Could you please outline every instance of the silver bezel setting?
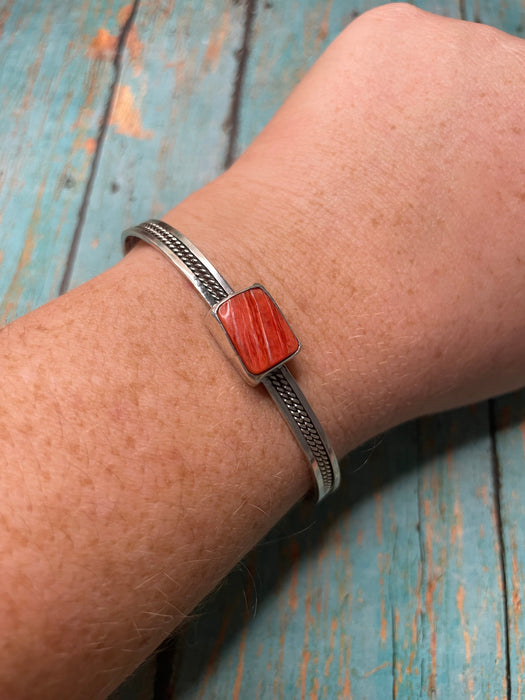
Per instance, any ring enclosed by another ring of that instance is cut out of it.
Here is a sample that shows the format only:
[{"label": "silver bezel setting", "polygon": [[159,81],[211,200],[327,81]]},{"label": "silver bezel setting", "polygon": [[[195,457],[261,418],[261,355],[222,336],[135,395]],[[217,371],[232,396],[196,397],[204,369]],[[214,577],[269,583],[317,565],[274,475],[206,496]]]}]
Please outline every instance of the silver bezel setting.
[{"label": "silver bezel setting", "polygon": [[[212,335],[228,358],[234,365],[237,370],[241,375],[250,385],[254,386],[260,383],[269,373],[274,371],[296,356],[301,349],[301,344],[294,332],[286,317],[270,293],[260,283],[255,283],[249,287],[234,293],[230,294],[224,299],[213,305],[207,318],[207,325]],[[290,329],[296,341],[298,346],[295,351],[278,363],[274,365],[264,372],[260,374],[254,374],[247,369],[242,359],[235,348],[227,331],[224,327],[218,313],[219,308],[225,303],[231,299],[253,289],[260,289],[268,296],[279,312]]]}]

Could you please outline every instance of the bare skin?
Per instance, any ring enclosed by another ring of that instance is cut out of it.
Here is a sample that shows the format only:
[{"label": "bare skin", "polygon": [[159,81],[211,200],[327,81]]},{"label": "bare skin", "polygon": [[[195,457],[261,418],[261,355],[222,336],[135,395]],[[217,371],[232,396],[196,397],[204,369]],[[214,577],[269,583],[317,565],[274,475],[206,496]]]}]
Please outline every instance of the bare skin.
[{"label": "bare skin", "polygon": [[[261,281],[281,305],[305,348],[292,368],[340,455],[403,420],[517,388],[525,384],[525,185],[523,113],[525,42],[489,28],[433,16],[406,5],[380,7],[352,23],[322,56],[261,135],[228,172],[169,212],[164,219],[184,231],[237,289]],[[221,578],[310,487],[308,468],[281,416],[263,391],[247,387],[228,364],[204,327],[205,306],[191,286],[155,250],[141,245],[107,273],[6,327],[0,334],[1,595],[0,696],[18,699],[39,698],[103,698],[159,643]]]}]

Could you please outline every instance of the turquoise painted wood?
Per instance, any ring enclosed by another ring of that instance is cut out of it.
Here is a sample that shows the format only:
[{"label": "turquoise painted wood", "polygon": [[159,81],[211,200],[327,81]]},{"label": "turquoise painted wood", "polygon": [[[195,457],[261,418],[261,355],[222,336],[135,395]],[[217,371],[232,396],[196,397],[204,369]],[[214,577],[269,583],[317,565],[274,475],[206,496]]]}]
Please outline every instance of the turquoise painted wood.
[{"label": "turquoise painted wood", "polygon": [[[500,400],[403,426],[347,458],[342,491],[316,511],[302,504],[244,561],[157,659],[151,659],[113,695],[123,700],[259,698],[516,698],[525,696],[525,623],[522,611],[525,579],[525,393]],[[246,5],[228,0],[184,2],[140,0],[122,51],[121,70],[113,64],[119,36],[132,7],[123,1],[92,0],[65,6],[57,0],[35,1],[0,2],[0,102],[2,106],[0,202],[0,320],[10,320],[58,293],[75,229],[80,237],[70,284],[78,284],[119,259],[118,233],[126,224],[160,214],[222,170],[231,137],[227,127],[245,27]],[[248,145],[333,37],[355,16],[377,3],[336,0],[257,0],[241,97],[237,154]],[[485,0],[426,0],[417,5],[442,14],[490,23],[514,34],[523,34],[523,6],[516,0],[500,3]]]},{"label": "turquoise painted wood", "polygon": [[501,478],[501,511],[504,552],[504,568],[506,576],[508,605],[510,661],[510,679],[513,697],[525,697],[525,621],[524,617],[525,599],[525,500],[524,496],[525,474],[525,392],[521,392],[495,401],[497,427],[496,442]]},{"label": "turquoise painted wood", "polygon": [[[0,323],[12,319],[56,296],[77,222],[87,180],[94,155],[94,148],[112,79],[113,36],[119,32],[119,13],[124,1],[86,0],[72,4],[67,13],[63,11],[64,3],[59,0],[40,2],[18,1],[0,4],[0,100],[2,120],[0,130],[0,160],[2,173],[0,195],[1,230],[0,235]],[[102,38],[103,47],[97,44],[97,31],[105,31]]]},{"label": "turquoise painted wood", "polygon": [[454,413],[420,421],[420,516],[424,613],[421,620],[424,660],[422,664],[428,696],[435,690],[435,697],[506,697],[506,671],[504,650],[505,610],[502,598],[502,572],[500,568],[500,545],[497,525],[495,492],[491,458],[489,419],[486,403]]},{"label": "turquoise painted wood", "polygon": [[161,10],[157,2],[141,2],[123,59],[123,68],[110,115],[107,134],[104,141],[72,277],[72,285],[78,285],[120,259],[119,232],[133,223],[162,214],[222,171],[228,140],[226,125],[237,68],[236,53],[241,47],[244,15],[241,5],[225,0],[210,2],[164,3]]},{"label": "turquoise painted wood", "polygon": [[525,9],[522,3],[518,2],[492,2],[489,0],[465,0],[465,19],[489,24],[505,31],[510,34],[520,36],[524,36],[525,26]]}]

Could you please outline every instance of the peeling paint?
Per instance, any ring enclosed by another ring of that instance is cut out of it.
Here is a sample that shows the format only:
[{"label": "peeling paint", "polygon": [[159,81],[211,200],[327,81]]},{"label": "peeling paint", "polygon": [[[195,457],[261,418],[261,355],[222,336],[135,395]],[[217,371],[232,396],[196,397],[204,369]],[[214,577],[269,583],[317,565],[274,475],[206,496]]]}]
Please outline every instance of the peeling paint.
[{"label": "peeling paint", "polygon": [[139,109],[136,107],[134,97],[130,87],[127,85],[120,85],[117,90],[109,121],[109,124],[115,126],[117,133],[139,139],[148,139],[152,137],[152,132],[143,128]]},{"label": "peeling paint", "polygon": [[[437,671],[437,642],[436,625],[434,605],[434,596],[436,585],[436,576],[434,572],[433,559],[433,550],[432,546],[433,538],[433,530],[432,523],[428,522],[426,527],[425,544],[425,551],[427,562],[427,576],[425,596],[425,611],[428,619],[428,623],[430,630],[430,642],[431,670],[428,680],[428,688],[430,693],[434,692],[436,687]],[[425,501],[425,510],[428,502],[430,508],[430,501]]]},{"label": "peeling paint", "polygon": [[221,23],[217,30],[214,28],[209,37],[207,49],[204,58],[204,63],[205,67],[215,71],[218,66],[221,52],[224,42],[230,31],[230,16],[228,11],[225,11],[222,16]]},{"label": "peeling paint", "polygon": [[328,35],[329,31],[329,22],[331,10],[332,8],[333,0],[330,0],[325,6],[322,19],[319,28],[316,39],[319,44],[325,41]]},{"label": "peeling paint", "polygon": [[302,657],[302,662],[300,671],[301,691],[301,700],[305,700],[306,695],[306,691],[307,671],[311,655],[309,650],[303,648]]},{"label": "peeling paint", "polygon": [[483,485],[477,489],[476,490],[476,496],[481,499],[484,505],[487,506],[489,505],[488,498],[488,493],[487,486]]},{"label": "peeling paint", "polygon": [[92,138],[88,138],[85,142],[84,147],[85,151],[90,154],[94,153],[96,149],[96,139]]},{"label": "peeling paint", "polygon": [[450,534],[450,544],[453,545],[457,542],[460,543],[463,536],[463,521],[461,507],[458,499],[456,495],[454,502],[454,521],[451,527]]},{"label": "peeling paint", "polygon": [[24,273],[30,266],[36,245],[36,229],[40,221],[42,200],[45,191],[46,181],[44,180],[40,185],[37,198],[26,234],[24,246],[21,252],[15,272],[11,280],[4,298],[11,300],[4,307],[4,315],[2,318],[2,325],[5,323],[11,311],[17,307],[24,290]]},{"label": "peeling paint", "polygon": [[87,50],[88,57],[93,60],[97,60],[112,61],[115,54],[118,42],[118,38],[114,36],[106,29],[102,27],[98,29],[97,33],[91,41]]},{"label": "peeling paint", "polygon": [[502,647],[502,635],[501,626],[498,620],[495,621],[496,631],[496,639],[497,655],[497,659],[500,660],[503,658]]},{"label": "peeling paint", "polygon": [[383,663],[364,673],[362,677],[367,678],[373,675],[379,671],[390,667],[390,662],[383,662]]},{"label": "peeling paint", "polygon": [[331,627],[329,645],[330,653],[327,658],[325,663],[324,672],[325,677],[329,677],[330,673],[330,668],[334,658],[333,652],[335,643],[335,634],[337,630],[338,623],[336,618],[334,618],[331,623]]},{"label": "peeling paint", "polygon": [[465,590],[463,585],[459,585],[456,596],[456,603],[460,618],[460,622],[463,632],[465,648],[466,663],[470,665],[471,657],[471,653],[470,636],[468,632],[465,616],[464,608],[465,594]]},{"label": "peeling paint", "polygon": [[135,77],[141,74],[142,68],[142,62],[143,44],[139,38],[136,26],[134,24],[130,27],[126,42],[126,48],[128,52],[133,69],[133,73]]},{"label": "peeling paint", "polygon": [[383,646],[385,646],[387,637],[387,625],[386,612],[385,587],[384,583],[385,579],[385,572],[388,576],[389,562],[389,556],[379,552],[378,557],[379,582],[380,592],[380,638]]},{"label": "peeling paint", "polygon": [[133,8],[132,4],[126,4],[118,11],[117,16],[117,21],[122,28],[125,25],[129,18],[131,14]]},{"label": "peeling paint", "polygon": [[10,10],[11,10],[10,6],[6,5],[4,5],[4,6],[0,11],[0,39],[2,36],[4,27],[10,14]]}]

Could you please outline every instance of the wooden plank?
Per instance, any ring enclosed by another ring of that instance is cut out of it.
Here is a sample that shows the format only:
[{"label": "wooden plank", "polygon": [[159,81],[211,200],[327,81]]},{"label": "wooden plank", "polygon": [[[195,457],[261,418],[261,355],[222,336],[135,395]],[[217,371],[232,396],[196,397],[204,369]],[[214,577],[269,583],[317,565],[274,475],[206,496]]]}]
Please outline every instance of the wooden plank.
[{"label": "wooden plank", "polygon": [[431,697],[445,698],[456,697],[506,697],[505,615],[495,488],[492,470],[490,429],[486,403],[455,412],[420,421],[421,449],[420,459],[421,469],[419,495],[421,516],[422,608],[422,650],[425,660],[425,692]]},{"label": "wooden plank", "polygon": [[161,9],[155,0],[142,0],[131,32],[97,173],[91,195],[72,277],[73,286],[90,278],[121,258],[120,233],[123,228],[153,216],[160,216],[186,196],[222,172],[229,136],[225,123],[228,116],[237,67],[236,52],[242,45],[244,11],[241,5],[224,0],[184,3],[166,2]]},{"label": "wooden plank", "polygon": [[507,593],[508,637],[510,656],[510,683],[513,697],[519,698],[525,696],[525,621],[523,613],[525,605],[525,549],[523,545],[525,528],[525,502],[523,495],[525,488],[525,390],[502,398],[495,402],[495,410],[497,430],[496,443],[499,466],[501,490],[501,518],[503,529],[503,543]]},{"label": "wooden plank", "polygon": [[3,4],[0,15],[0,95],[2,113],[0,212],[0,325],[56,296],[76,223],[94,152],[94,146],[111,84],[114,38],[120,30],[119,15],[124,0],[88,0],[72,4],[65,13],[62,0],[39,2],[22,0]]},{"label": "wooden plank", "polygon": [[462,0],[416,0],[410,4],[425,10],[442,16],[460,19],[462,18],[463,10]]},{"label": "wooden plank", "polygon": [[491,25],[500,29],[508,33],[520,36],[524,36],[525,28],[525,8],[523,4],[517,0],[506,2],[496,2],[493,0],[465,0],[465,19]]}]

